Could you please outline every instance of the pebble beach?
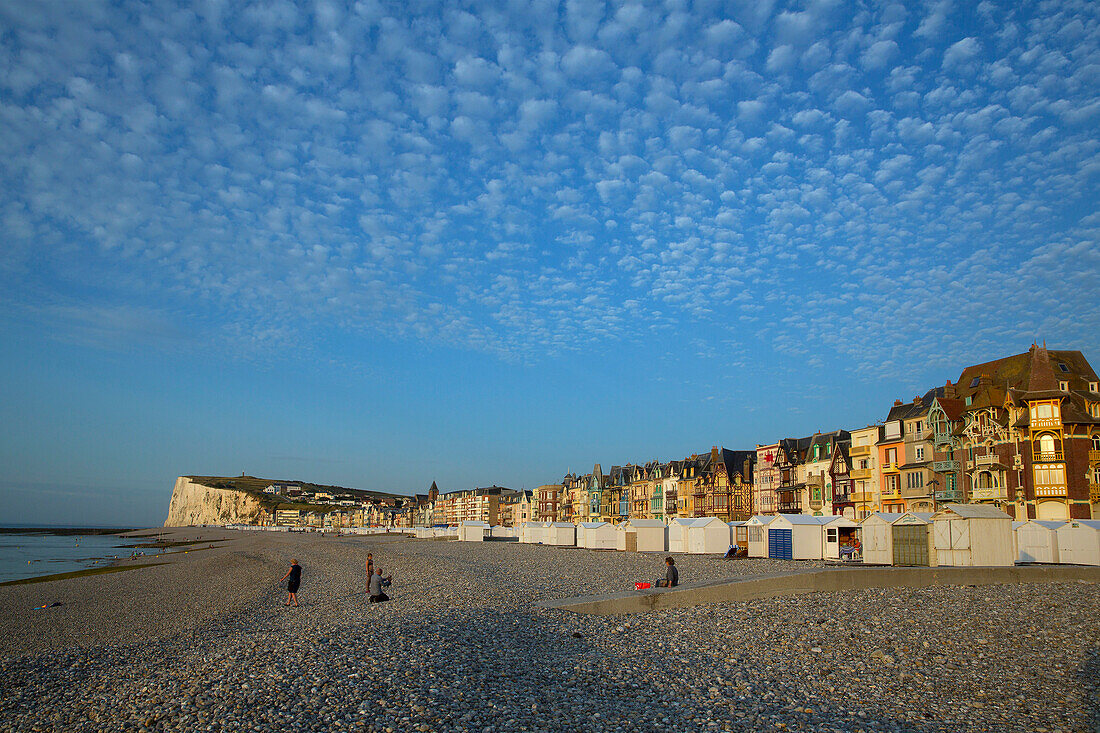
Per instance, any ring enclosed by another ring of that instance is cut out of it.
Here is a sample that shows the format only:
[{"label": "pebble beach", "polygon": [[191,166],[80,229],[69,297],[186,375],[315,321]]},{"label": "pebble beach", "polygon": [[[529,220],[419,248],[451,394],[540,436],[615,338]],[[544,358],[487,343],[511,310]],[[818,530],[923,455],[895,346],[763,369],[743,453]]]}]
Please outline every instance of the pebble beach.
[{"label": "pebble beach", "polygon": [[[395,537],[341,537],[192,528],[171,531],[174,539],[203,541],[154,560],[163,564],[122,572],[0,588],[0,731],[501,731],[592,730],[625,731],[1100,731],[1100,585],[1081,583],[875,590],[807,595],[601,618],[534,606],[538,600],[622,591],[662,575],[664,555],[591,551],[504,542],[468,543]],[[683,584],[821,565],[675,555]],[[364,565],[368,550],[379,568],[394,575],[391,603],[367,604]],[[299,608],[287,607],[280,579],[294,556],[304,568]]]}]

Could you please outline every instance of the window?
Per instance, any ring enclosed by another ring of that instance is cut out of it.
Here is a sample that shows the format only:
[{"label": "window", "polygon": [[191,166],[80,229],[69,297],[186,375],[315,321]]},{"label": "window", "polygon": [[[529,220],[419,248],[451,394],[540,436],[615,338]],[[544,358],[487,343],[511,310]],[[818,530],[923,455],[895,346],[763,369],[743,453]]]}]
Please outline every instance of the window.
[{"label": "window", "polygon": [[1039,443],[1039,448],[1041,453],[1053,453],[1055,450],[1055,440],[1053,436],[1049,434],[1044,434],[1040,436]]},{"label": "window", "polygon": [[1042,465],[1037,465],[1033,468],[1035,485],[1038,486],[1061,485],[1065,485],[1065,478],[1064,467],[1060,466],[1054,466],[1047,464]]},{"label": "window", "polygon": [[924,460],[924,447],[919,446],[915,448],[916,461],[920,461]]},{"label": "window", "polygon": [[1060,381],[1059,384],[1059,389],[1062,391],[1069,391],[1069,382],[1067,381]]},{"label": "window", "polygon": [[1100,393],[1100,383],[1096,382],[1089,382],[1089,391],[1093,393]]},{"label": "window", "polygon": [[1064,363],[1059,363],[1059,369],[1064,373],[1069,373],[1070,370],[1069,370],[1068,366]]},{"label": "window", "polygon": [[965,399],[965,403],[968,407],[972,404],[972,396],[966,396]]},{"label": "window", "polygon": [[970,384],[970,388],[974,388],[977,387],[980,381],[980,376],[976,376],[971,380]]},{"label": "window", "polygon": [[827,528],[827,542],[832,543],[838,542],[838,529],[834,528]]},{"label": "window", "polygon": [[1092,434],[1092,450],[1100,450],[1100,434]]},{"label": "window", "polygon": [[[869,463],[867,459],[861,459],[860,462],[860,469],[867,469]],[[1100,440],[1100,436],[1094,436],[1094,443]]]},{"label": "window", "polygon": [[922,431],[923,426],[922,421],[916,421],[913,426],[913,432],[918,433]]}]

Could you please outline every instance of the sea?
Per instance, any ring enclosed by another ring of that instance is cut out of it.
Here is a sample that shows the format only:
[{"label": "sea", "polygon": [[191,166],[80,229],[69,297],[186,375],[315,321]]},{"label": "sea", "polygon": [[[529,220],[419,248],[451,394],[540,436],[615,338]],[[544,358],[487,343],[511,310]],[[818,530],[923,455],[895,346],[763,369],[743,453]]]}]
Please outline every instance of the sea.
[{"label": "sea", "polygon": [[[80,530],[68,528],[61,530],[28,533],[22,530],[0,529],[0,582],[109,566],[117,559],[130,557],[131,552],[143,550],[131,546],[147,540],[123,538],[112,534],[69,534]],[[154,554],[149,550],[144,550],[146,554]]]}]

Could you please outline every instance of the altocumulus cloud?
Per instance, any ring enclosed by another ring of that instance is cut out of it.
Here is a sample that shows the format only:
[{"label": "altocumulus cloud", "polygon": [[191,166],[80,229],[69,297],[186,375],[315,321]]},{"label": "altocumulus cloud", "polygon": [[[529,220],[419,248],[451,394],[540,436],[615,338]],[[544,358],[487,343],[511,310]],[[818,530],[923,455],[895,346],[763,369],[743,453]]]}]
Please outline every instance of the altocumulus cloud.
[{"label": "altocumulus cloud", "polygon": [[941,352],[949,359],[1049,329],[1069,341],[1087,340],[1100,326],[1100,300],[1079,297],[1071,320],[1051,308],[1051,298],[1093,288],[1100,270],[1097,211],[1100,28],[1097,3],[851,6],[833,1],[688,12],[655,4],[446,3],[421,11],[399,2],[221,4],[105,3],[6,2],[2,8],[0,118],[4,298],[51,329],[65,322],[83,338],[174,331],[173,320],[193,320],[216,338],[302,344],[320,322],[359,335],[431,340],[520,360],[685,329],[703,336],[692,348],[704,355],[752,340],[797,358],[827,352],[897,367],[897,353]]}]

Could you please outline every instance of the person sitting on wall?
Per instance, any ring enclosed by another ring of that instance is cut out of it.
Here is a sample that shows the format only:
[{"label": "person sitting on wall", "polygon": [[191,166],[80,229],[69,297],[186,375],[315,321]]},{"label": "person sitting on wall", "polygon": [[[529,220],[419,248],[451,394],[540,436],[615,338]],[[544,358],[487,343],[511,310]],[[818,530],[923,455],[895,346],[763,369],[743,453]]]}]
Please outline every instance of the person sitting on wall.
[{"label": "person sitting on wall", "polygon": [[674,587],[678,585],[678,569],[676,568],[674,559],[671,556],[666,558],[665,562],[667,567],[665,577],[666,578],[656,581],[656,587]]},{"label": "person sitting on wall", "polygon": [[390,600],[389,596],[382,589],[391,585],[393,575],[383,576],[381,569],[376,569],[374,575],[370,578],[369,593],[369,603],[375,603],[384,602]]}]

